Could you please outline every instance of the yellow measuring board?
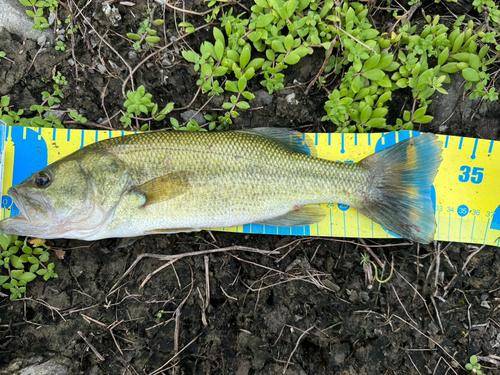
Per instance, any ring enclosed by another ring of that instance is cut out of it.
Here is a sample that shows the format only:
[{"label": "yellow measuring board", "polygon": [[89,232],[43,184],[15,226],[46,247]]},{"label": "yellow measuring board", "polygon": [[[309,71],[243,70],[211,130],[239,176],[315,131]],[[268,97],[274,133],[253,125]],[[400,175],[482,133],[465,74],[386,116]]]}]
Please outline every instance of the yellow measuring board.
[{"label": "yellow measuring board", "polygon": [[[485,244],[500,246],[500,199],[497,194],[500,187],[500,143],[494,141],[460,137],[439,135],[439,139],[443,142],[443,160],[433,186],[431,197],[434,203],[437,226],[435,240]],[[3,155],[1,164],[3,180],[1,184],[3,188],[1,219],[15,215],[20,212],[6,192],[10,187],[19,183],[38,170],[84,146],[103,139],[129,134],[129,132],[11,127],[0,124],[0,151]],[[379,225],[368,219],[349,206],[326,202],[322,205],[327,211],[327,217],[320,223],[303,227],[285,228],[256,224],[249,224],[232,228],[213,229],[231,232],[334,237],[396,238]],[[400,132],[371,134],[339,134],[335,133],[315,134],[307,134],[308,142],[316,147],[318,157],[343,162],[357,162],[369,155],[379,151],[411,136],[417,136],[419,132],[404,131]]]}]

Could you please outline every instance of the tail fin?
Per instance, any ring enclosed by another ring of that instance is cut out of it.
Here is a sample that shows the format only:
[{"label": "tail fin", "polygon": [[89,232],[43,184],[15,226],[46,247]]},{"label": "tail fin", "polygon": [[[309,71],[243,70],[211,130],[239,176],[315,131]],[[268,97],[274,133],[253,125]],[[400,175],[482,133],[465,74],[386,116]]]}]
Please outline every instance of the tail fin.
[{"label": "tail fin", "polygon": [[419,243],[428,243],[433,240],[436,228],[436,221],[431,199],[431,187],[441,162],[442,144],[434,134],[422,134],[403,141],[393,146],[368,157],[361,161],[370,171],[370,186],[367,192],[365,203],[358,207],[359,211],[388,230],[403,237]]}]

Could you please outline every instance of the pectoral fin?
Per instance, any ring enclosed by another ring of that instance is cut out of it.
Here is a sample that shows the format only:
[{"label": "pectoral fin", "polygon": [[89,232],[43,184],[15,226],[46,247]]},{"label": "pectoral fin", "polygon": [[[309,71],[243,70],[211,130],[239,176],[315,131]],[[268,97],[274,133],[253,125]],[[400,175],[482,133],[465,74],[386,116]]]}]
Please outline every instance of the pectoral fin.
[{"label": "pectoral fin", "polygon": [[303,206],[298,209],[290,211],[284,215],[277,217],[261,222],[258,224],[270,225],[282,227],[291,227],[308,225],[317,223],[323,220],[326,215],[326,211],[322,207],[316,206]]},{"label": "pectoral fin", "polygon": [[189,181],[192,174],[191,172],[184,171],[180,172],[170,173],[147,182],[134,188],[133,192],[144,197],[142,207],[163,202],[183,194],[191,187]]}]

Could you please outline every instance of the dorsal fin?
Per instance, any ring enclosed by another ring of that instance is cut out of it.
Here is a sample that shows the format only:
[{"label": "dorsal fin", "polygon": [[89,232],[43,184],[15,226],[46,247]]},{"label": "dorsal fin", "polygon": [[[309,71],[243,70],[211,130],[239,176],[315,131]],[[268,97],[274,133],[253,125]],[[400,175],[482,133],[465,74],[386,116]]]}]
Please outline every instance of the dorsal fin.
[{"label": "dorsal fin", "polygon": [[267,138],[279,144],[288,150],[298,153],[307,155],[316,156],[317,154],[314,144],[307,135],[287,128],[269,128],[261,127],[263,128],[258,128],[239,130],[237,132],[249,134],[253,134]]}]

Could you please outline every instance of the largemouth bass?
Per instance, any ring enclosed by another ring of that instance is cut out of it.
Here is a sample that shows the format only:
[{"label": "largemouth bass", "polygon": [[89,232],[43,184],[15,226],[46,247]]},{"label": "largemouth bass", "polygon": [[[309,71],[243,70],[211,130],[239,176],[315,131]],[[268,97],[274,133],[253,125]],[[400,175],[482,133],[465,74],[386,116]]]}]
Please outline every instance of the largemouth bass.
[{"label": "largemouth bass", "polygon": [[423,134],[406,140],[355,163],[340,163],[314,157],[314,147],[307,147],[301,134],[287,129],[259,128],[250,130],[227,132],[159,132],[138,134],[104,140],[85,147],[39,171],[7,192],[22,213],[0,222],[0,230],[6,233],[43,238],[68,238],[90,240],[117,237],[133,237],[147,234],[195,231],[205,228],[229,227],[251,223],[259,223],[284,227],[300,226],[321,222],[327,213],[314,203],[339,203],[349,205],[395,234],[420,243],[433,241],[436,225],[430,190],[441,161],[442,144],[435,135]]}]

